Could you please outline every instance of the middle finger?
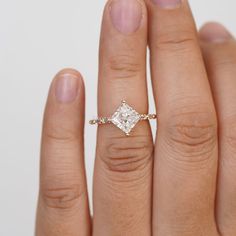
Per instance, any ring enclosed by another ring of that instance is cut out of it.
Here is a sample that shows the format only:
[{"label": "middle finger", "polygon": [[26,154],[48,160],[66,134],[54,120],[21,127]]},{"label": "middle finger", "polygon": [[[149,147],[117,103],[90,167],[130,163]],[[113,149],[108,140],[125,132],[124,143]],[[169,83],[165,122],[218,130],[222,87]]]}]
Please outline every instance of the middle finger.
[{"label": "middle finger", "polygon": [[153,78],[154,92],[158,112],[159,127],[155,152],[154,177],[154,206],[153,211],[154,235],[217,235],[214,218],[214,205],[217,163],[217,141],[216,116],[210,89],[197,38],[196,29],[189,5],[186,0],[147,0],[150,16],[150,35],[151,66]]}]

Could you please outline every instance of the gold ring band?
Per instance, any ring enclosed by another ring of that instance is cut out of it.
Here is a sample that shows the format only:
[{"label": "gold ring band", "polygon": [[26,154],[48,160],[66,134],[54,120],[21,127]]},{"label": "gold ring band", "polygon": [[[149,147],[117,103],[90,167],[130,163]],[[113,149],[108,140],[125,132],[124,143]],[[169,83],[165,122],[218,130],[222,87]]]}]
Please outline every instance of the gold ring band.
[{"label": "gold ring band", "polygon": [[[107,124],[111,124],[112,122],[112,118],[110,117],[101,117],[99,118],[90,120],[89,123],[89,124],[93,125],[98,124],[98,125]],[[156,119],[157,117],[157,115],[155,114],[141,114],[140,116],[140,120],[147,120]]]}]

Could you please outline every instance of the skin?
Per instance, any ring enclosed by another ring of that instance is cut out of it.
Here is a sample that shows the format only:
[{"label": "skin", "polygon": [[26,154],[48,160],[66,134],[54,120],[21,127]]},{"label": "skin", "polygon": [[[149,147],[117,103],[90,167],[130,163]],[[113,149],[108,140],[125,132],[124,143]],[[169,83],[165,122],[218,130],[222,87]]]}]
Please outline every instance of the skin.
[{"label": "skin", "polygon": [[[236,72],[236,41],[224,27],[215,23],[208,23],[197,33],[189,5],[185,0],[173,7],[154,4],[151,0],[139,0],[142,17],[137,27],[129,22],[114,28],[114,22],[120,16],[116,14],[112,19],[110,12],[113,1],[108,1],[105,7],[102,25],[99,58],[98,103],[98,116],[105,116],[112,114],[123,98],[140,113],[148,113],[148,95],[146,77],[146,47],[149,46],[151,75],[158,122],[157,139],[153,140],[148,120],[138,123],[129,137],[112,125],[102,125],[98,127],[95,169],[94,174],[93,219],[89,210],[84,161],[84,118],[85,96],[83,79],[79,72],[71,69],[64,69],[56,75],[50,88],[45,111],[42,137],[40,186],[36,225],[36,236],[133,236],[236,236],[236,103],[236,81],[234,76]],[[61,88],[61,80],[72,79]],[[136,14],[128,17],[137,18]]]}]

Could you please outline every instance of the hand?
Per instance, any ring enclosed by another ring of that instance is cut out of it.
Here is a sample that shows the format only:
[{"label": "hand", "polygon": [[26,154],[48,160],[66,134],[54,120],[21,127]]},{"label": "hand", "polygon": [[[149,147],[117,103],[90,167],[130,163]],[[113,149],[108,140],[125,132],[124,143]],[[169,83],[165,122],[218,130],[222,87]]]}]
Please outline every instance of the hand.
[{"label": "hand", "polygon": [[40,190],[37,217],[36,235],[77,236],[119,236],[215,236],[219,235],[236,236],[236,92],[236,42],[224,28],[217,24],[207,24],[198,35],[188,2],[177,0],[114,0],[108,2],[105,8],[101,34],[98,92],[98,116],[112,115],[123,98],[140,113],[148,113],[148,99],[146,77],[146,48],[148,43],[151,55],[150,59],[153,89],[158,117],[157,139],[154,146],[148,121],[139,122],[129,137],[113,125],[100,125],[98,129],[95,170],[94,169],[93,221],[92,225],[89,211],[84,162],[84,106],[85,101],[83,80],[78,72],[70,69],[63,70],[55,77],[50,89],[45,113],[42,138]]}]

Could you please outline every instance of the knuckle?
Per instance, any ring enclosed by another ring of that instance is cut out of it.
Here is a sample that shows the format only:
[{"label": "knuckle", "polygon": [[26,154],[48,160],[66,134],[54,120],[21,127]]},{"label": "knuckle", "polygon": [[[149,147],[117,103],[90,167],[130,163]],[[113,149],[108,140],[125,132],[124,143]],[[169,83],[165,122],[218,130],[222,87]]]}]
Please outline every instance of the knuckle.
[{"label": "knuckle", "polygon": [[79,201],[84,192],[82,187],[78,184],[71,184],[73,185],[63,186],[51,186],[45,185],[47,186],[42,185],[41,190],[41,196],[45,204],[48,208],[59,209],[65,210],[74,208]]},{"label": "knuckle", "polygon": [[195,47],[196,43],[196,34],[194,30],[178,30],[177,28],[175,29],[169,30],[164,33],[160,33],[158,37],[157,36],[156,47],[159,50],[166,50],[174,52],[176,51],[180,51],[191,50],[194,45]]},{"label": "knuckle", "polygon": [[235,67],[236,63],[236,58],[235,54],[234,56],[227,55],[229,56],[226,58],[222,57],[217,60],[216,65],[216,66],[223,67],[231,67],[229,68]]},{"label": "knuckle", "polygon": [[127,55],[123,54],[124,55],[117,55],[109,58],[108,63],[108,67],[112,74],[114,78],[120,79],[127,78],[133,78],[139,73],[141,69],[141,65],[138,61],[136,57],[131,55]]},{"label": "knuckle", "polygon": [[224,120],[222,126],[224,134],[223,137],[226,141],[228,147],[234,154],[236,151],[236,117],[231,117],[228,119]]},{"label": "knuckle", "polygon": [[215,115],[207,111],[197,111],[177,114],[173,115],[169,122],[167,120],[167,127],[166,132],[167,134],[166,139],[169,146],[175,152],[181,155],[174,155],[174,158],[180,158],[179,161],[190,162],[200,162],[205,161],[211,157],[211,154],[216,145],[217,141],[217,124]]},{"label": "knuckle", "polygon": [[217,55],[215,54],[214,60],[212,60],[212,66],[216,68],[218,70],[220,70],[220,72],[224,72],[228,73],[233,70],[231,69],[234,68],[235,68],[236,62],[236,53],[235,55],[236,50],[233,50],[233,54],[232,56],[232,52],[228,51],[226,56],[224,52]]},{"label": "knuckle", "polygon": [[115,172],[132,172],[141,170],[145,168],[147,164],[151,162],[153,151],[153,147],[152,140],[151,136],[133,136],[131,137],[120,138],[115,137],[105,140],[103,144],[98,148],[98,155],[105,165],[108,170]]},{"label": "knuckle", "polygon": [[61,126],[60,128],[54,128],[52,125],[49,129],[49,126],[43,133],[43,138],[49,142],[52,141],[52,142],[61,143],[69,143],[73,141],[78,139],[78,138],[74,131],[71,130],[67,128]]}]

